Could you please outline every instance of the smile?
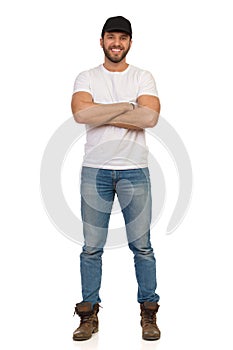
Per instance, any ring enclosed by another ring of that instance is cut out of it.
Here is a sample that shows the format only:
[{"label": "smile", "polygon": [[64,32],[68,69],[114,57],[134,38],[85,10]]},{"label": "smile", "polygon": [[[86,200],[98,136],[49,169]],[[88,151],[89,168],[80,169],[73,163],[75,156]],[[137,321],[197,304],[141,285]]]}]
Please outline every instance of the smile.
[{"label": "smile", "polygon": [[111,49],[112,52],[117,53],[121,52],[121,49]]}]

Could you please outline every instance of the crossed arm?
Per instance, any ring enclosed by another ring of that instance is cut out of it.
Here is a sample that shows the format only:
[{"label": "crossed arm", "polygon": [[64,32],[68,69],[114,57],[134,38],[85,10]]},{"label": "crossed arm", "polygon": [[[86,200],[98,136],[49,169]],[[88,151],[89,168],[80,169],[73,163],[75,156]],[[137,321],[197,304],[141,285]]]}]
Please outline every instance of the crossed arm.
[{"label": "crossed arm", "polygon": [[138,130],[155,126],[158,120],[160,109],[160,103],[158,98],[154,96],[146,95],[139,96],[137,102],[136,106],[127,102],[108,104],[98,104],[93,101],[91,94],[84,92],[75,92],[72,98],[71,106],[73,115],[76,122],[84,124],[89,124],[94,126],[107,125],[111,125],[124,128]]}]

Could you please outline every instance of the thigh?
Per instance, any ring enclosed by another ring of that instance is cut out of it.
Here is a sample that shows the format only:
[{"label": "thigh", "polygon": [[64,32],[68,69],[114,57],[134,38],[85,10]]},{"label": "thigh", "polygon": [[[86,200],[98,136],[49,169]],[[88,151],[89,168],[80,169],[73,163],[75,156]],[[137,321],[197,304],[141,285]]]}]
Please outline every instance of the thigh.
[{"label": "thigh", "polygon": [[93,168],[87,167],[83,167],[81,175],[81,198],[82,204],[81,208],[82,216],[83,221],[95,224],[101,227],[105,227],[105,223],[101,222],[105,218],[109,217],[113,204],[115,191],[112,185],[111,177],[109,172],[102,169]]},{"label": "thigh", "polygon": [[142,169],[137,169],[124,171],[119,181],[118,181],[116,189],[119,201],[124,218],[125,222],[128,241],[132,242],[147,234],[150,228],[151,218],[151,191],[149,171],[147,167]]}]

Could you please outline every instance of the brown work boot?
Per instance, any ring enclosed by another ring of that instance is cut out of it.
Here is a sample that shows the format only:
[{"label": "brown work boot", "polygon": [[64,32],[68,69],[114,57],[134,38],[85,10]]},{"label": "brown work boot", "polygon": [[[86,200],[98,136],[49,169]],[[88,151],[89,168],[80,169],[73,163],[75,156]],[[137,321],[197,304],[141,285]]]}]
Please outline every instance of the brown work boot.
[{"label": "brown work boot", "polygon": [[142,338],[145,340],[158,340],[160,337],[160,331],[156,323],[156,314],[159,308],[159,305],[155,302],[145,302],[140,305],[141,311],[141,318],[142,334]]},{"label": "brown work boot", "polygon": [[89,302],[81,302],[83,303],[76,304],[75,311],[80,317],[80,324],[78,328],[74,331],[73,336],[73,340],[77,341],[86,340],[90,338],[91,338],[92,334],[98,332],[98,319],[97,315],[99,311],[99,304],[95,304],[93,308],[92,309],[92,304]]}]

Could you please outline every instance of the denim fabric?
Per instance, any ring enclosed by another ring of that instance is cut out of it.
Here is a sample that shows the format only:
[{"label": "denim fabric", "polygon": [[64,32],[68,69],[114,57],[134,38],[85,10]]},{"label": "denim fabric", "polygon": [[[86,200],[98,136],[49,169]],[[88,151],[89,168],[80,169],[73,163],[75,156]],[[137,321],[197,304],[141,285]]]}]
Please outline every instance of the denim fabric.
[{"label": "denim fabric", "polygon": [[102,268],[102,259],[103,249],[106,242],[108,231],[108,227],[115,194],[117,195],[125,223],[128,245],[134,256],[135,269],[138,286],[138,294],[137,299],[140,304],[146,301],[159,302],[159,295],[155,293],[156,287],[156,262],[150,240],[151,206],[151,198],[150,177],[148,168],[124,170],[117,170],[99,169],[87,167],[83,167],[81,177],[81,212],[83,223],[84,245],[80,257],[80,261],[82,288],[83,301],[88,301],[93,304],[101,302],[99,292],[101,284]]}]

